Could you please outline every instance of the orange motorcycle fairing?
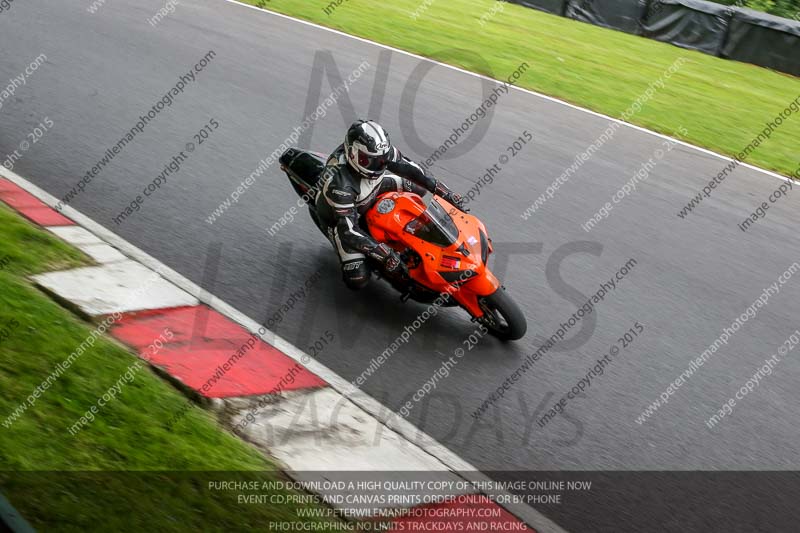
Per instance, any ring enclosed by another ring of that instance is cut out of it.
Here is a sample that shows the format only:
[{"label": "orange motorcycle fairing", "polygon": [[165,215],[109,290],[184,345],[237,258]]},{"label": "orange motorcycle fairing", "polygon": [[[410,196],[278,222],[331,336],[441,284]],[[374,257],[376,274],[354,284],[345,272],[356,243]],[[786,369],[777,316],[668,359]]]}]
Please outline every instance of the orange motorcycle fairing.
[{"label": "orange motorcycle fairing", "polygon": [[475,318],[482,318],[485,313],[478,299],[494,294],[502,286],[486,265],[492,248],[485,226],[478,218],[462,212],[441,197],[435,196],[427,206],[419,195],[408,192],[393,192],[382,195],[366,215],[368,228],[373,238],[388,245],[408,260],[407,265],[410,277],[425,288],[444,294],[449,294]]}]

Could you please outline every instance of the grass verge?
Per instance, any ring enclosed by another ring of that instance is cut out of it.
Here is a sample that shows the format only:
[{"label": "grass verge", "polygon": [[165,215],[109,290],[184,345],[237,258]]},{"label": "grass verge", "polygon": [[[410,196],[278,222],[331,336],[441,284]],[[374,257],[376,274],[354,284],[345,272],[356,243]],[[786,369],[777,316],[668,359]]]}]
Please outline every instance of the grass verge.
[{"label": "grass verge", "polygon": [[[191,408],[171,430],[166,428],[172,416],[185,407],[185,397],[148,369],[137,373],[135,379],[98,413],[94,422],[72,437],[66,430],[124,374],[137,358],[113,340],[101,337],[14,422],[7,418],[50,373],[88,337],[92,327],[74,316],[32,287],[26,276],[50,270],[79,266],[88,262],[82,254],[27,222],[0,203],[0,391],[0,490],[35,529],[66,531],[237,531],[270,530],[269,522],[307,522],[320,520],[297,517],[297,508],[309,506],[263,503],[246,505],[238,503],[237,496],[252,491],[210,489],[210,481],[277,481],[284,477],[268,459],[218,426],[210,415],[197,407]],[[284,491],[256,490],[255,495],[290,495]],[[325,520],[329,531],[339,531],[340,522]]]},{"label": "grass verge", "polygon": [[[776,115],[800,96],[800,79],[752,65],[726,60],[663,43],[583,23],[507,3],[499,10],[494,0],[399,0],[377,4],[371,0],[244,0],[248,3],[320,24],[499,79],[504,79],[524,61],[530,65],[518,85],[618,118],[681,56],[687,60],[629,122],[732,156],[741,152]],[[800,117],[792,116],[750,155],[747,162],[790,175],[798,169],[797,140],[800,136]],[[682,126],[689,132],[685,136],[677,133]],[[489,22],[480,25],[482,16]]]}]

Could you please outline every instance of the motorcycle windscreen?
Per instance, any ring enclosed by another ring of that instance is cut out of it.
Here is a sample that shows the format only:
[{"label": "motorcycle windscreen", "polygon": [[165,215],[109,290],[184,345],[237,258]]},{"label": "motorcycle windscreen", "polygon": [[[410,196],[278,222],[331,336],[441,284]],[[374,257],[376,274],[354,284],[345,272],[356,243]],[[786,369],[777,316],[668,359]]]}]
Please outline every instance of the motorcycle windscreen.
[{"label": "motorcycle windscreen", "polygon": [[459,231],[453,220],[439,203],[434,200],[430,202],[426,211],[406,225],[405,231],[419,238],[436,245],[443,247],[447,247],[457,242],[459,235]]}]

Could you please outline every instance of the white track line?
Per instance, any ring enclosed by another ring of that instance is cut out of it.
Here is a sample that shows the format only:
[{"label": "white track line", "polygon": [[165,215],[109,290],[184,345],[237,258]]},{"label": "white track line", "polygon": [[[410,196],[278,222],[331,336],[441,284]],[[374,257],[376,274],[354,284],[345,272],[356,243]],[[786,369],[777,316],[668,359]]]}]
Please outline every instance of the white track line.
[{"label": "white track line", "polygon": [[[238,0],[223,0],[223,1],[259,11],[271,15],[346,37],[399,53],[451,69],[467,75],[502,84],[506,82],[470,71],[397,48],[364,38],[353,35],[318,24],[266,9],[243,3]],[[661,133],[582,107],[548,95],[514,85],[510,88],[559,104],[618,123],[642,132],[664,139],[670,140],[684,146],[718,158],[727,162],[734,161],[730,157]],[[743,162],[739,165],[787,182],[793,179],[771,171]]]},{"label": "white track line", "polygon": [[[410,423],[330,369],[307,355],[303,351],[268,329],[261,338],[324,380],[336,391],[346,397],[372,417],[399,434],[466,480],[485,483],[491,481],[482,472]],[[257,322],[219,298],[210,293],[190,280],[69,205],[65,205],[61,210],[62,214],[126,255],[153,270],[206,305],[237,323],[252,333],[257,333],[262,326]],[[499,504],[539,533],[568,533],[538,511],[526,504]],[[53,208],[59,200],[26,179],[0,166],[0,177],[6,178]],[[508,496],[513,501],[509,492],[497,491],[490,494]]]},{"label": "white track line", "polygon": [[[404,419],[393,415],[385,416],[390,411],[377,401],[328,368],[312,359],[307,363],[303,351],[269,330],[262,338],[298,362],[302,361],[307,368],[330,384],[332,388],[346,396],[369,414],[402,435],[440,461],[469,480],[484,482],[490,480],[468,463]],[[70,206],[65,206],[62,210],[63,214],[96,235],[157,272],[207,305],[253,332],[257,332],[261,325],[143,251],[123,239]],[[233,0],[223,1],[299,23],[396,52],[454,70],[467,75],[498,83],[505,83],[499,80],[377,42],[307,21]],[[686,142],[532,90],[512,85],[513,89],[599,117],[603,118],[660,138],[670,140],[684,146],[729,162],[732,158]],[[506,509],[541,533],[567,533],[562,528],[528,505],[503,504]],[[7,178],[52,207],[59,203],[56,198],[20,176],[5,169],[0,170]],[[745,167],[785,181],[791,179],[774,172],[746,163],[740,164]]]}]

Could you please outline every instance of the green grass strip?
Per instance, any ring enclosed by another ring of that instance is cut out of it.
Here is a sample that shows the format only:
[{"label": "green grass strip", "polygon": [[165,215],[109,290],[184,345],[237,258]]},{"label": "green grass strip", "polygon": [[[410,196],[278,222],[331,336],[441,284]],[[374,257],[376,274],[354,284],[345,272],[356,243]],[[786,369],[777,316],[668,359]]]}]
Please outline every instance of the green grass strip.
[{"label": "green grass strip", "polygon": [[[629,122],[732,156],[741,152],[774,117],[800,96],[800,79],[760,67],[722,59],[659,42],[563,18],[513,4],[504,4],[491,0],[401,0],[377,3],[372,0],[246,0],[247,2],[503,80],[524,61],[531,66],[518,85],[618,118],[678,59],[685,56],[686,62]],[[800,137],[800,118],[795,113],[746,162],[789,175],[799,168],[797,141]],[[358,112],[366,112],[368,102],[354,103]],[[682,126],[689,132],[685,136],[677,133]]]},{"label": "green grass strip", "polygon": [[[43,230],[33,226],[0,203],[0,421],[0,490],[36,530],[83,531],[265,531],[269,522],[307,522],[312,519],[297,517],[298,505],[237,503],[238,495],[252,492],[210,490],[209,481],[240,480],[276,481],[284,475],[260,453],[220,427],[209,413],[194,406],[169,430],[168,423],[175,413],[184,409],[186,397],[146,368],[97,414],[94,422],[72,437],[67,430],[138,358],[110,338],[100,337],[60,378],[14,421],[7,419],[41,382],[87,338],[94,327],[69,313],[31,285],[26,276],[51,270],[88,264],[88,259]],[[253,494],[290,494],[278,491],[257,491]],[[340,522],[332,521],[329,530],[338,531]]]}]

